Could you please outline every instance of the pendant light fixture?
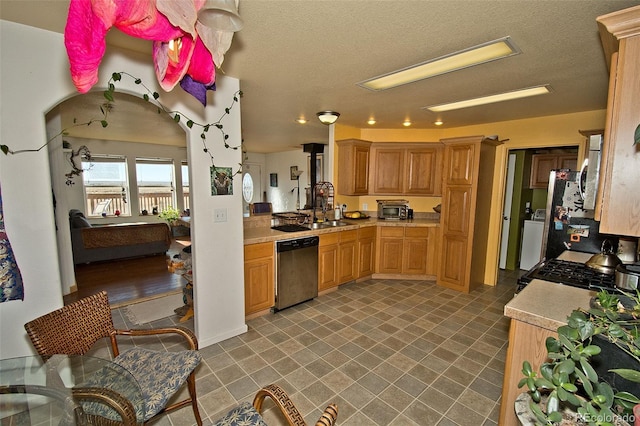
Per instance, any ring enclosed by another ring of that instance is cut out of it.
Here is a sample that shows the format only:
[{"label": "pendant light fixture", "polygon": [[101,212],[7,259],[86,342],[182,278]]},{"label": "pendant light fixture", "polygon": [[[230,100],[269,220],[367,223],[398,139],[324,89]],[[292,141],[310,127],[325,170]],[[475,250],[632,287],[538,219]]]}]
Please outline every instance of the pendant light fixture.
[{"label": "pendant light fixture", "polygon": [[330,111],[323,111],[317,113],[318,118],[322,123],[326,125],[330,125],[336,122],[340,115],[338,112]]}]

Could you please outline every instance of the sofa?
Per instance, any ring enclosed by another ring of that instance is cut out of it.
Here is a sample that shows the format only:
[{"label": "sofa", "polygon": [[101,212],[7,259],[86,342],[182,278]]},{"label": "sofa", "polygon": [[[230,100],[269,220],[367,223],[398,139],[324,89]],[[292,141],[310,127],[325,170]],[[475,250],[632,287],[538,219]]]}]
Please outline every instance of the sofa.
[{"label": "sofa", "polygon": [[166,223],[129,223],[92,226],[81,211],[75,209],[70,211],[69,216],[74,264],[80,264],[162,254],[166,253],[171,244],[171,229]]}]

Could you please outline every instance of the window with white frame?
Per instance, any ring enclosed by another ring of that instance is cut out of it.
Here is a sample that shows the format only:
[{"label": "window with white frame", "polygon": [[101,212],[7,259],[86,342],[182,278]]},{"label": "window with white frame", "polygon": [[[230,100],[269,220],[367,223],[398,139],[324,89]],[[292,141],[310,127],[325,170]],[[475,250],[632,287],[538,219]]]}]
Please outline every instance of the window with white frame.
[{"label": "window with white frame", "polygon": [[146,210],[151,214],[155,209],[158,213],[169,207],[176,208],[174,166],[173,160],[168,159],[136,158],[136,174],[139,206],[141,210]]},{"label": "window with white frame", "polygon": [[183,200],[183,209],[185,210],[190,209],[190,198],[189,175],[189,167],[187,162],[182,162],[181,167],[182,182]]},{"label": "window with white frame", "polygon": [[128,180],[126,158],[121,156],[110,156],[92,155],[91,162],[82,162],[83,173],[82,174],[86,203],[86,213],[88,217],[99,217],[105,215],[113,215],[117,214],[125,216],[131,216],[129,205],[129,184]]}]

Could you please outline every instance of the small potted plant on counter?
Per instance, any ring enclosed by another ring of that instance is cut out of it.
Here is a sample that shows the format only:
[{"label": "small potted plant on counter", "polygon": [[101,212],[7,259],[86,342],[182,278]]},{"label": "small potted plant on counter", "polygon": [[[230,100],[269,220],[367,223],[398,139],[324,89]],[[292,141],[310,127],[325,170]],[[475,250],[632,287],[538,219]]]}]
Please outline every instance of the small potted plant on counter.
[{"label": "small potted plant on counter", "polygon": [[633,425],[633,408],[640,403],[640,319],[640,293],[619,295],[602,291],[592,301],[589,311],[574,310],[568,318],[567,325],[557,328],[558,338],[549,337],[545,342],[549,361],[540,365],[540,372],[535,372],[528,361],[523,362],[523,376],[518,387],[526,386],[528,391],[520,395],[516,402],[516,414],[523,425]]}]

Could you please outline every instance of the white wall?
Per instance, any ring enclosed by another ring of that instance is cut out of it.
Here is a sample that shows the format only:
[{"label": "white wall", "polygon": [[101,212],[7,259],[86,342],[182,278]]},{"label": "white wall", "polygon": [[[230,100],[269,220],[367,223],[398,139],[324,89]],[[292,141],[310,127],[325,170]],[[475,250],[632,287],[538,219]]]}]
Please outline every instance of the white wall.
[{"label": "white wall", "polygon": [[[48,152],[43,152],[4,156],[0,154],[0,182],[2,189],[5,226],[23,277],[25,292],[25,300],[0,303],[0,359],[24,355],[34,352],[23,328],[23,323],[63,305],[52,202]],[[209,169],[212,160],[203,152],[199,129],[188,130],[185,126],[191,177],[194,263],[196,331],[202,347],[246,331],[244,320],[243,259],[241,188],[240,179],[234,180],[235,194],[230,196],[211,196]],[[45,114],[65,98],[76,94],[70,78],[62,34],[55,33],[0,20],[0,97],[2,101],[0,119],[0,142],[15,150],[39,147],[46,139]],[[216,92],[209,96],[209,106],[205,109],[192,97],[178,89],[166,94],[157,85],[150,57],[109,48],[100,69],[100,84],[103,89],[112,72],[126,71],[142,79],[148,86],[162,94],[160,100],[171,109],[179,110],[197,122],[211,122],[220,119],[239,87],[239,81],[232,78],[218,78]],[[215,133],[210,131],[207,140],[217,165],[236,168],[241,161],[241,150],[226,150]],[[239,146],[241,131],[239,103],[225,119],[224,126],[231,146]],[[117,90],[139,94],[139,87],[124,78]],[[228,223],[213,223],[214,209],[227,209]]]}]

